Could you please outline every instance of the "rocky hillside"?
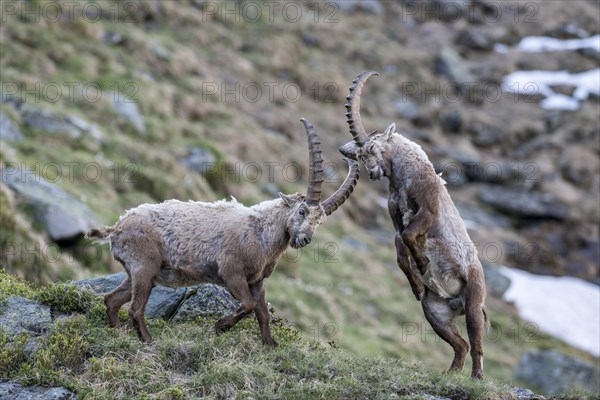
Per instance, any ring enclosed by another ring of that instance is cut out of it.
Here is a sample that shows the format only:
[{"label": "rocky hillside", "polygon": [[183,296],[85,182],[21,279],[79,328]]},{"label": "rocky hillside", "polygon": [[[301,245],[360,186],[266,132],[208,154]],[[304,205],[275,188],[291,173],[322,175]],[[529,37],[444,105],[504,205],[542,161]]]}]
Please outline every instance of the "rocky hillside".
[{"label": "rocky hillside", "polygon": [[[526,353],[550,348],[597,364],[599,360],[543,333],[517,316],[513,306],[500,299],[506,284],[495,272],[496,263],[544,274],[576,276],[598,284],[600,201],[598,97],[591,93],[572,111],[544,109],[539,102],[548,94],[534,89],[528,97],[501,90],[506,75],[517,70],[564,70],[574,74],[598,68],[598,51],[591,48],[550,52],[525,52],[517,46],[523,38],[541,34],[565,41],[599,34],[598,4],[593,1],[556,2],[426,1],[342,1],[322,3],[282,2],[271,7],[261,2],[154,1],[116,2],[105,0],[91,3],[3,1],[0,34],[1,101],[0,106],[0,260],[6,271],[40,283],[83,278],[121,270],[104,247],[89,243],[81,236],[89,227],[113,223],[124,210],[144,202],[158,202],[167,199],[215,200],[232,195],[247,204],[306,189],[307,152],[300,117],[310,118],[320,135],[328,168],[326,195],[336,188],[346,171],[336,147],[349,140],[343,106],[350,82],[361,70],[376,69],[382,76],[370,80],[362,98],[363,122],[368,130],[385,128],[392,120],[405,135],[421,144],[445,178],[487,269],[490,292],[488,303],[492,324],[486,345],[487,376],[513,382],[515,368]],[[351,199],[319,229],[313,244],[299,252],[290,250],[268,283],[267,297],[279,316],[292,321],[305,337],[331,343],[360,356],[410,357],[440,371],[451,361],[450,347],[435,338],[394,259],[392,227],[385,208],[386,184],[373,184],[363,177]],[[567,83],[551,88],[566,96],[574,96],[575,87]]]},{"label": "rocky hillside", "polygon": [[[219,288],[208,285],[184,302],[172,325],[160,320],[150,322],[150,329],[155,339],[152,345],[141,344],[131,329],[114,330],[105,326],[103,302],[88,289],[103,292],[114,279],[79,282],[85,289],[67,285],[53,285],[37,289],[0,271],[0,345],[0,374],[14,381],[0,383],[0,396],[14,400],[39,399],[71,400],[78,399],[164,399],[175,400],[191,398],[379,399],[403,398],[454,399],[506,399],[517,400],[544,399],[525,389],[513,388],[494,382],[475,382],[464,376],[443,374],[428,370],[418,363],[379,357],[359,357],[322,342],[305,340],[285,321],[273,318],[272,325],[280,345],[276,350],[262,346],[257,326],[253,318],[244,319],[234,330],[219,336],[214,335],[213,325],[217,318],[231,312],[230,297]],[[157,297],[154,293],[148,317],[157,317]],[[207,293],[214,301],[211,305],[205,302]],[[20,314],[25,318],[14,318]]]}]

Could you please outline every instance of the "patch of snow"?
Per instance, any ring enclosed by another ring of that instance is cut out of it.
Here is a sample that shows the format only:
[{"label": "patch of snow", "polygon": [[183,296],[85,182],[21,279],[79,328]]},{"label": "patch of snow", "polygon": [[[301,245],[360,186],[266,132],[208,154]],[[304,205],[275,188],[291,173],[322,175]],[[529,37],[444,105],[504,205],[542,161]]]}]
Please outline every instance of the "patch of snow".
[{"label": "patch of snow", "polygon": [[517,46],[518,49],[524,52],[543,52],[556,51],[575,50],[587,48],[595,49],[596,51],[600,52],[600,35],[596,35],[587,38],[563,40],[544,36],[532,36],[523,38]]},{"label": "patch of snow", "polygon": [[[596,68],[585,72],[571,74],[567,71],[541,71],[537,70],[529,71],[516,71],[506,76],[502,84],[502,89],[507,92],[529,95],[535,95],[540,94],[546,97],[540,104],[543,109],[576,110],[579,106],[579,102],[588,98],[591,93],[600,95],[600,68]],[[575,86],[574,96],[569,96],[555,93],[550,86]]]},{"label": "patch of snow", "polygon": [[596,356],[600,356],[600,287],[591,283],[572,277],[557,277],[536,275],[520,270],[504,267],[499,271],[511,280],[511,284],[503,298],[514,303],[521,317],[538,325],[541,330],[561,339],[575,347],[579,348]]},{"label": "patch of snow", "polygon": [[494,46],[494,49],[497,53],[504,54],[508,53],[508,46],[505,45],[500,43],[496,43]]}]

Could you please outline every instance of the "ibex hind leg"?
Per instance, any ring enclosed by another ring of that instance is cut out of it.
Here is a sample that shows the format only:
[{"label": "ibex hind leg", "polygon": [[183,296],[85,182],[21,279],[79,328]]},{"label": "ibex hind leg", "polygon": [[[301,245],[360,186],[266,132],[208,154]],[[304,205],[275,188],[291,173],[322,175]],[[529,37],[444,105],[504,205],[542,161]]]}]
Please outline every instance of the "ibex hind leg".
[{"label": "ibex hind leg", "polygon": [[486,319],[484,311],[484,306],[486,290],[483,272],[480,268],[471,268],[467,282],[465,292],[465,304],[466,322],[469,339],[471,345],[472,369],[471,377],[474,379],[483,379],[483,339]]},{"label": "ibex hind leg", "polygon": [[121,307],[127,302],[131,300],[132,294],[131,280],[128,273],[125,278],[119,286],[111,292],[105,295],[104,300],[107,310],[106,310],[109,326],[113,327],[117,327],[120,325],[118,313]]},{"label": "ibex hind leg", "polygon": [[427,290],[424,298],[421,303],[426,318],[436,333],[445,341],[452,346],[454,353],[454,358],[449,371],[454,371],[461,370],[464,365],[465,359],[469,349],[469,345],[461,336],[455,324],[455,319],[459,313],[451,308],[445,299],[441,298],[429,290]]},{"label": "ibex hind leg", "polygon": [[132,320],[133,325],[139,338],[143,341],[148,343],[153,340],[147,328],[145,321],[145,309],[157,274],[160,267],[160,260],[156,259],[150,261],[147,257],[143,264],[139,263],[131,268],[132,292],[132,298],[129,310],[129,315]]}]

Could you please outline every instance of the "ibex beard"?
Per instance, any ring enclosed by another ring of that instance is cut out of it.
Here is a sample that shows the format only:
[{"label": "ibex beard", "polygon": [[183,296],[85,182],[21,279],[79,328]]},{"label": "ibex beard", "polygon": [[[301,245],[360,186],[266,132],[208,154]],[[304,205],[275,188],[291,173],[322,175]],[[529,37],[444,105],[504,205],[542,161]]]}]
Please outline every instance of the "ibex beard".
[{"label": "ibex beard", "polygon": [[252,312],[256,315],[264,345],[278,345],[271,335],[269,323],[270,316],[265,296],[265,280],[271,275],[281,256],[289,245],[299,248],[309,244],[317,227],[349,197],[358,179],[358,163],[349,160],[349,174],[339,189],[327,199],[321,203],[321,187],[323,180],[323,172],[320,143],[312,124],[302,118],[309,142],[309,173],[307,194],[280,195],[277,199],[265,201],[251,207],[246,207],[236,201],[205,202],[169,200],[159,204],[143,204],[126,212],[114,226],[88,232],[88,236],[109,242],[112,254],[123,266],[127,274],[120,286],[105,296],[109,326],[119,326],[118,310],[130,300],[129,314],[136,332],[142,341],[152,341],[144,319],[146,305],[155,282],[170,287],[184,287],[207,283],[225,286],[241,304],[237,311],[217,321],[215,327],[217,334],[226,331]]},{"label": "ibex beard", "polygon": [[445,182],[436,172],[426,154],[418,144],[395,132],[395,125],[391,124],[383,133],[374,132],[367,136],[362,124],[360,114],[360,98],[365,81],[377,72],[366,71],[354,79],[346,105],[348,121],[354,140],[340,147],[340,151],[344,156],[359,161],[366,168],[370,179],[377,180],[387,176],[389,183],[388,210],[396,231],[395,242],[398,265],[407,277],[415,296],[421,303],[426,318],[438,335],[453,347],[455,355],[450,370],[461,370],[470,346],[461,336],[455,324],[455,318],[465,314],[472,358],[472,378],[483,379],[483,339],[486,322],[485,303],[486,289],[483,270],[477,255],[477,251],[467,232],[465,225],[446,188]]}]

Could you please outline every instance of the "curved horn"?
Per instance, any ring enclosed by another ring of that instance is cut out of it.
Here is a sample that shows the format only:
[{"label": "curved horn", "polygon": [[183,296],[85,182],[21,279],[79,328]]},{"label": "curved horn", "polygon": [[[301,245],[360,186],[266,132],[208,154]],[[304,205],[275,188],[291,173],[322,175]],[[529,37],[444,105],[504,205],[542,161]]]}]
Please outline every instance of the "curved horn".
[{"label": "curved horn", "polygon": [[359,178],[359,167],[358,162],[347,158],[345,158],[346,162],[348,163],[349,169],[348,175],[340,188],[322,203],[326,215],[330,215],[345,202],[353,191]]},{"label": "curved horn", "polygon": [[324,180],[324,176],[322,164],[323,164],[323,160],[321,156],[320,143],[319,137],[316,133],[312,124],[306,119],[302,118],[301,121],[304,125],[308,139],[309,157],[309,169],[308,186],[306,198],[307,203],[315,205],[320,203],[321,197],[321,186]]},{"label": "curved horn", "polygon": [[353,80],[353,85],[349,88],[350,94],[345,98],[349,101],[345,105],[347,110],[346,117],[348,118],[347,123],[349,124],[350,132],[353,136],[356,143],[359,147],[369,140],[361,121],[360,110],[360,99],[363,86],[368,78],[373,75],[379,75],[379,73],[375,71],[365,71],[357,76],[357,78]]}]

